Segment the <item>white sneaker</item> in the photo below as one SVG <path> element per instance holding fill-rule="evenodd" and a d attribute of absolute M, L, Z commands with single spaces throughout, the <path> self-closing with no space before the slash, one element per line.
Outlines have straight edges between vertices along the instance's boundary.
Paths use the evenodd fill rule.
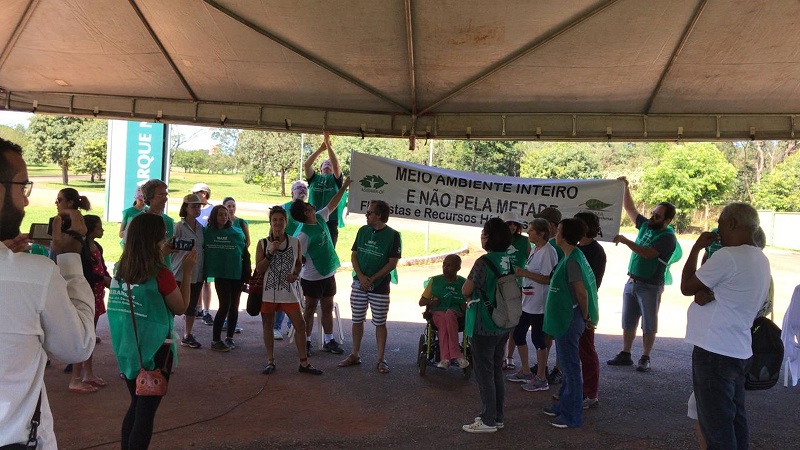
<path fill-rule="evenodd" d="M 472 433 L 492 433 L 497 431 L 497 427 L 485 425 L 482 421 L 478 416 L 472 424 L 463 425 L 462 428 L 464 431 Z"/>
<path fill-rule="evenodd" d="M 458 358 L 457 361 L 458 366 L 460 369 L 464 369 L 468 367 L 469 367 L 469 362 L 466 358 L 462 356 L 463 357 Z"/>
<path fill-rule="evenodd" d="M 273 336 L 275 340 L 283 340 L 283 335 L 281 331 L 279 330 L 274 330 L 273 332 Z"/>
<path fill-rule="evenodd" d="M 436 366 L 437 368 L 442 369 L 448 369 L 450 366 L 450 361 L 448 360 L 441 360 Z"/>

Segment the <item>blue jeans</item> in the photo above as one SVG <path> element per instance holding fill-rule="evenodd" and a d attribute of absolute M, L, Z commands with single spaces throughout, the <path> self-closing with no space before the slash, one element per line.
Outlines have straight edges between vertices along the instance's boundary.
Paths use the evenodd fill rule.
<path fill-rule="evenodd" d="M 475 335 L 469 339 L 472 352 L 475 378 L 478 385 L 482 406 L 480 416 L 485 425 L 494 426 L 499 422 L 503 422 L 504 414 L 504 394 L 505 378 L 502 371 L 502 363 L 509 334 L 505 333 L 501 335 Z"/>
<path fill-rule="evenodd" d="M 559 401 L 551 407 L 555 413 L 563 418 L 569 428 L 582 426 L 583 395 L 582 378 L 579 354 L 579 340 L 585 328 L 585 324 L 579 308 L 574 308 L 572 321 L 566 333 L 562 336 L 555 339 L 557 358 L 564 377 L 559 393 Z"/>
<path fill-rule="evenodd" d="M 749 363 L 749 359 L 739 359 L 716 354 L 695 346 L 692 355 L 692 372 L 699 424 L 710 450 L 723 449 L 743 450 L 749 448 L 749 433 L 745 408 L 745 395 L 744 386 L 745 376 Z"/>

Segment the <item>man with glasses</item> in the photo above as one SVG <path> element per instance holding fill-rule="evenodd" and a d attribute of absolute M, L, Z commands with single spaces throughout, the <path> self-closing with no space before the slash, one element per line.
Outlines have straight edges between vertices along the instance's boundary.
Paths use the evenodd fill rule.
<path fill-rule="evenodd" d="M 629 279 L 623 290 L 622 326 L 623 330 L 623 350 L 612 359 L 607 361 L 608 366 L 633 366 L 631 350 L 636 334 L 636 328 L 641 317 L 643 352 L 636 368 L 637 371 L 646 372 L 650 370 L 650 353 L 654 344 L 658 323 L 658 311 L 664 287 L 665 271 L 678 242 L 673 229 L 670 224 L 675 215 L 675 206 L 667 202 L 659 203 L 652 212 L 649 220 L 638 212 L 631 195 L 628 180 L 624 177 L 619 177 L 625 184 L 622 206 L 639 231 L 636 240 L 632 241 L 621 234 L 612 239 L 615 244 L 623 243 L 632 250 L 628 271 Z"/>
<path fill-rule="evenodd" d="M 385 201 L 373 200 L 368 205 L 366 216 L 367 224 L 359 229 L 352 248 L 351 259 L 354 275 L 354 279 L 351 291 L 351 297 L 353 348 L 349 356 L 339 363 L 339 367 L 344 367 L 361 364 L 360 349 L 367 309 L 371 310 L 373 324 L 376 328 L 377 354 L 377 371 L 382 374 L 389 373 L 390 369 L 384 357 L 387 338 L 386 322 L 389 306 L 390 281 L 401 255 L 401 237 L 399 232 L 387 226 L 391 208 Z"/>
<path fill-rule="evenodd" d="M 0 410 L 0 446 L 28 443 L 37 448 L 56 448 L 57 444 L 53 429 L 53 419 L 43 378 L 48 355 L 68 363 L 84 362 L 92 353 L 95 343 L 94 320 L 94 295 L 83 274 L 80 257 L 81 243 L 86 233 L 86 226 L 80 213 L 76 210 L 64 211 L 72 221 L 68 232 L 61 232 L 62 216 L 56 216 L 54 225 L 53 244 L 57 265 L 47 258 L 26 253 L 30 243 L 28 235 L 19 233 L 33 183 L 28 180 L 27 168 L 19 146 L 0 138 L 0 196 L 2 203 L 0 210 L 0 309 L 3 313 L 0 323 L 0 380 L 2 403 Z M 38 422 L 38 428 L 33 428 L 34 417 Z"/>

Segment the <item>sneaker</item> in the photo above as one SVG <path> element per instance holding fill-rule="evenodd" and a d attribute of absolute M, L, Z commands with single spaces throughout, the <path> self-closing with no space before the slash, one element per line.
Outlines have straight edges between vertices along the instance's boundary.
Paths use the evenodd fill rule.
<path fill-rule="evenodd" d="M 232 338 L 228 337 L 224 340 L 224 344 L 230 348 L 231 349 L 237 348 L 236 347 L 235 341 Z"/>
<path fill-rule="evenodd" d="M 181 340 L 181 345 L 187 347 L 196 349 L 202 347 L 202 345 L 196 340 L 192 334 L 189 334 Z"/>
<path fill-rule="evenodd" d="M 522 389 L 529 392 L 544 391 L 549 390 L 549 384 L 546 379 L 542 379 L 534 375 L 532 379 L 526 382 L 522 385 Z"/>
<path fill-rule="evenodd" d="M 343 354 L 344 350 L 341 347 L 338 342 L 333 339 L 323 345 L 322 350 L 328 352 L 335 354 Z"/>
<path fill-rule="evenodd" d="M 552 417 L 556 417 L 558 414 L 553 410 L 552 406 L 547 406 L 543 408 L 542 412 L 546 415 Z"/>
<path fill-rule="evenodd" d="M 273 332 L 273 336 L 274 340 L 283 340 L 283 335 L 281 331 L 276 329 Z"/>
<path fill-rule="evenodd" d="M 197 309 L 195 315 L 195 317 L 203 319 L 202 318 L 204 317 L 204 313 L 203 313 L 202 309 Z"/>
<path fill-rule="evenodd" d="M 550 421 L 550 425 L 556 428 L 563 429 L 569 428 L 566 422 L 563 417 L 564 416 L 559 416 L 554 418 L 554 419 Z"/>
<path fill-rule="evenodd" d="M 636 368 L 637 371 L 642 372 L 646 372 L 650 371 L 650 357 L 645 355 L 643 355 L 638 362 L 638 364 Z"/>
<path fill-rule="evenodd" d="M 597 408 L 600 406 L 599 399 L 597 398 L 588 398 L 588 397 L 583 400 L 583 409 L 590 409 Z"/>
<path fill-rule="evenodd" d="M 559 368 L 555 367 L 550 373 L 547 377 L 547 380 L 549 384 L 559 384 L 563 382 L 563 375 Z"/>
<path fill-rule="evenodd" d="M 464 357 L 463 356 L 457 359 L 457 361 L 458 367 L 461 369 L 466 369 L 470 364 L 468 360 Z M 502 427 L 497 427 L 500 428 Z"/>
<path fill-rule="evenodd" d="M 492 433 L 497 431 L 497 427 L 485 425 L 482 421 L 480 417 L 477 417 L 473 423 L 461 426 L 463 430 L 470 433 Z"/>
<path fill-rule="evenodd" d="M 213 326 L 214 320 L 210 313 L 207 312 L 203 314 L 202 320 L 205 325 L 209 326 Z"/>
<path fill-rule="evenodd" d="M 501 369 L 504 370 L 512 370 L 516 369 L 516 366 L 514 361 L 513 358 L 505 358 L 502 365 Z"/>
<path fill-rule="evenodd" d="M 220 341 L 213 341 L 210 347 L 211 350 L 221 352 L 229 352 L 231 349 L 224 342 Z"/>
<path fill-rule="evenodd" d="M 506 377 L 507 381 L 520 383 L 524 383 L 532 380 L 534 376 L 533 373 L 525 374 L 521 371 L 519 371 Z"/>
<path fill-rule="evenodd" d="M 312 355 L 312 346 L 311 341 L 307 341 L 306 343 L 306 347 L 307 357 L 313 356 Z"/>
<path fill-rule="evenodd" d="M 437 368 L 442 369 L 448 369 L 450 366 L 450 361 L 448 360 L 441 360 L 436 366 Z"/>
<path fill-rule="evenodd" d="M 616 355 L 613 359 L 607 361 L 607 365 L 616 366 L 629 366 L 633 365 L 633 360 L 632 362 L 631 353 L 622 351 Z"/>
<path fill-rule="evenodd" d="M 240 334 L 243 330 L 244 329 L 237 324 L 235 327 L 234 333 L 236 334 Z M 226 319 L 223 323 L 222 328 L 223 330 L 227 330 L 228 322 Z"/>
<path fill-rule="evenodd" d="M 495 427 L 499 430 L 504 428 L 504 423 L 501 421 L 496 421 L 496 423 Z M 480 420 L 480 417 L 477 417 L 473 420 Z"/>

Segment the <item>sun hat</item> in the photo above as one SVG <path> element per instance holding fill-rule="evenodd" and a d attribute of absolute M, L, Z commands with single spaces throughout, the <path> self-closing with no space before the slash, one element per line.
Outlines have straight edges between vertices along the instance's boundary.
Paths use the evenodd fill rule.
<path fill-rule="evenodd" d="M 504 223 L 513 222 L 519 224 L 523 229 L 527 228 L 527 222 L 521 219 L 517 213 L 512 211 L 507 211 L 501 214 L 500 218 Z"/>
<path fill-rule="evenodd" d="M 185 196 L 184 195 L 183 201 L 184 203 L 189 204 L 202 204 L 202 202 L 198 195 L 194 194 L 189 194 Z"/>
<path fill-rule="evenodd" d="M 192 188 L 190 192 L 195 193 L 203 191 L 208 193 L 209 195 L 211 194 L 211 190 L 209 186 L 205 183 L 196 183 Z"/>

